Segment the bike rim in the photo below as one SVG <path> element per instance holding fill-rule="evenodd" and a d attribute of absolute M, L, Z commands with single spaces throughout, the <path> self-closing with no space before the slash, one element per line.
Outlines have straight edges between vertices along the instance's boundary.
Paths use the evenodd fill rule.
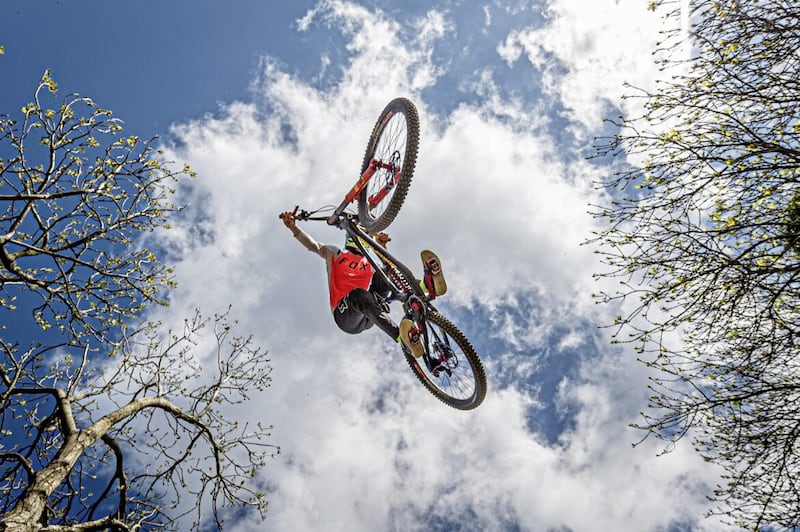
<path fill-rule="evenodd" d="M 365 199 L 369 203 L 371 198 L 377 198 L 374 204 L 368 207 L 367 216 L 373 220 L 377 220 L 387 210 L 398 187 L 400 174 L 404 168 L 408 138 L 408 126 L 405 114 L 401 112 L 396 112 L 387 119 L 381 130 L 372 155 L 372 159 L 385 163 L 394 163 L 396 168 L 394 171 L 384 168 L 378 169 L 371 179 L 366 188 L 364 194 Z"/>

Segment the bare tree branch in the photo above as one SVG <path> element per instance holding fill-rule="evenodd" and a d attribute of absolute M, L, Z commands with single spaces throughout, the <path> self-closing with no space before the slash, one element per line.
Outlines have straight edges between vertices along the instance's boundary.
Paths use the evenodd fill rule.
<path fill-rule="evenodd" d="M 0 162 L 0 312 L 30 315 L 42 331 L 35 338 L 25 337 L 27 330 L 13 331 L 0 327 L 0 530 L 87 531 L 91 530 L 202 529 L 212 522 L 221 529 L 226 512 L 250 508 L 264 516 L 268 504 L 255 475 L 279 449 L 268 442 L 271 427 L 239 421 L 239 405 L 272 384 L 268 355 L 247 336 L 237 336 L 227 313 L 206 319 L 198 312 L 177 330 L 166 329 L 159 323 L 136 321 L 147 304 L 165 304 L 165 291 L 173 285 L 170 268 L 158 262 L 156 253 L 140 245 L 144 233 L 168 226 L 168 216 L 180 210 L 170 200 L 175 180 L 193 174 L 186 166 L 176 171 L 160 160 L 152 142 L 122 136 L 120 122 L 88 98 L 72 95 L 50 110 L 46 102 L 56 97 L 56 82 L 45 72 L 32 103 L 23 107 L 21 123 L 0 116 L 0 144 L 7 145 L 11 157 Z"/>
<path fill-rule="evenodd" d="M 187 373 L 179 362 L 191 360 L 200 354 L 191 352 L 202 332 L 211 323 L 199 315 L 186 322 L 183 333 L 161 338 L 153 323 L 128 339 L 119 355 L 131 378 L 124 388 L 97 386 L 107 394 L 106 404 L 121 404 L 87 425 L 78 426 L 75 397 L 68 396 L 60 389 L 18 387 L 11 390 L 9 397 L 50 397 L 54 413 L 42 423 L 39 432 L 53 431 L 58 434 L 57 452 L 48 460 L 40 456 L 44 466 L 31 475 L 33 468 L 21 455 L 15 458 L 29 474 L 26 487 L 13 508 L 0 520 L 0 524 L 21 526 L 44 512 L 49 499 L 56 515 L 64 504 L 81 504 L 82 510 L 72 509 L 68 514 L 85 516 L 90 522 L 108 500 L 117 500 L 116 509 L 108 517 L 127 524 L 146 507 L 152 523 L 168 526 L 176 521 L 164 511 L 187 495 L 197 497 L 198 504 L 191 505 L 198 527 L 204 518 L 203 509 L 209 510 L 218 527 L 222 527 L 221 511 L 231 505 L 251 505 L 265 512 L 264 494 L 249 484 L 256 470 L 265 466 L 265 459 L 279 450 L 265 441 L 270 427 L 247 427 L 228 419 L 223 408 L 245 400 L 249 392 L 266 389 L 270 382 L 270 373 L 264 351 L 252 346 L 250 338 L 230 337 L 230 327 L 222 315 L 213 320 L 216 345 L 214 365 L 205 367 L 204 371 Z M 96 467 L 84 455 L 100 441 L 112 451 L 116 464 L 98 498 L 83 500 L 77 488 L 66 489 L 67 497 L 59 497 L 57 488 L 70 478 L 70 474 L 82 460 L 88 460 L 84 467 Z M 128 476 L 123 467 L 125 448 L 140 450 L 151 460 L 151 469 Z M 81 409 L 82 418 L 88 420 L 95 416 L 96 408 Z M 162 381 L 161 387 L 149 385 L 156 376 Z M 205 496 L 210 498 L 210 507 L 199 504 Z M 136 446 L 139 440 L 146 441 L 146 450 Z M 43 443 L 35 437 L 33 446 L 43 447 Z M 115 369 L 108 373 L 114 380 L 118 374 Z M 89 394 L 83 397 L 93 401 L 97 397 Z M 216 373 L 210 374 L 209 367 L 216 367 Z M 194 381 L 194 388 L 185 388 Z"/>

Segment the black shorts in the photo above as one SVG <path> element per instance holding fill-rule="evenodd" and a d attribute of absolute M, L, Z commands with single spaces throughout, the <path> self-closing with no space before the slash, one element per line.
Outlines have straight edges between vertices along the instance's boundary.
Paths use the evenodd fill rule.
<path fill-rule="evenodd" d="M 376 325 L 393 339 L 398 339 L 399 330 L 386 309 L 380 304 L 376 295 L 372 292 L 362 288 L 357 288 L 350 291 L 333 310 L 334 320 L 342 331 L 352 334 L 357 334 Z"/>

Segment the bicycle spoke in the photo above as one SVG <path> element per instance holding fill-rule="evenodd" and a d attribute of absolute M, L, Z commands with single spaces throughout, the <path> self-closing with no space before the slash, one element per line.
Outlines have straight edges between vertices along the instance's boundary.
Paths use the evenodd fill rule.
<path fill-rule="evenodd" d="M 434 352 L 434 359 L 444 353 L 448 358 L 442 364 L 445 369 L 438 370 L 438 375 L 425 369 L 429 379 L 433 385 L 446 395 L 458 400 L 467 400 L 475 394 L 477 385 L 477 378 L 470 363 L 461 349 L 453 339 L 449 337 L 445 331 L 435 324 L 429 323 L 432 336 L 435 340 L 431 342 L 434 346 L 439 345 L 438 352 Z"/>
<path fill-rule="evenodd" d="M 384 163 L 394 163 L 399 166 L 393 171 L 382 168 L 376 172 L 369 185 L 367 194 L 368 198 L 382 196 L 382 192 L 385 188 L 389 193 L 384 192 L 381 200 L 375 204 L 370 206 L 370 211 L 379 213 L 384 211 L 391 200 L 391 190 L 395 185 L 395 173 L 402 170 L 403 158 L 406 149 L 407 127 L 406 119 L 403 114 L 399 113 L 392 116 L 382 132 L 374 153 L 374 159 Z"/>

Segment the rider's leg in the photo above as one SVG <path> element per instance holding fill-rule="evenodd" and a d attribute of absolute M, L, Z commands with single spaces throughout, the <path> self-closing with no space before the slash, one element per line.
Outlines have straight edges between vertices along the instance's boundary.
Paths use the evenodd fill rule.
<path fill-rule="evenodd" d="M 407 347 L 413 356 L 418 357 L 422 355 L 424 350 L 418 331 L 411 320 L 404 318 L 399 328 L 394 322 L 388 312 L 380 306 L 374 293 L 361 288 L 357 288 L 350 291 L 340 304 L 339 309 L 334 311 L 334 317 L 340 328 L 351 333 L 358 333 L 375 324 L 394 340 L 400 342 Z M 368 323 L 358 322 L 359 318 Z"/>
<path fill-rule="evenodd" d="M 376 299 L 374 294 L 362 288 L 357 288 L 350 291 L 346 297 L 347 303 L 353 308 L 365 316 L 393 339 L 399 338 L 399 329 L 392 319 L 390 315 L 381 308 Z"/>
<path fill-rule="evenodd" d="M 375 272 L 372 277 L 371 283 L 369 288 L 369 292 L 377 295 L 384 299 L 386 299 L 391 293 L 392 288 L 384 278 L 383 276 Z"/>
<path fill-rule="evenodd" d="M 373 326 L 373 324 L 365 315 L 348 304 L 346 296 L 333 311 L 334 320 L 339 328 L 343 331 L 350 334 L 357 334 Z"/>

